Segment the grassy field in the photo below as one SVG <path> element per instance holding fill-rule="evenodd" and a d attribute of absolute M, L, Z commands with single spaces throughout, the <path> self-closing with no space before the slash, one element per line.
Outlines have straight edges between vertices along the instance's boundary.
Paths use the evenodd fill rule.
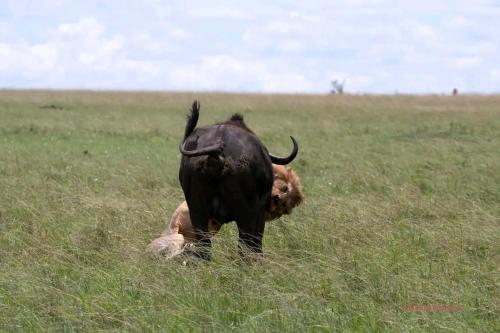
<path fill-rule="evenodd" d="M 364 332 L 499 332 L 500 192 L 500 96 L 363 96 L 259 95 L 227 94 L 12 91 L 0 91 L 0 331 L 183 331 L 322 332 L 341 331 Z M 180 158 L 178 150 L 187 111 L 194 97 L 201 100 L 200 126 L 225 119 L 233 112 L 243 113 L 247 122 L 274 154 L 286 155 L 290 149 L 289 134 L 297 137 L 301 150 L 292 165 L 301 177 L 307 201 L 291 215 L 266 225 L 263 260 L 247 265 L 238 260 L 236 224 L 227 224 L 214 240 L 214 261 L 206 262 L 159 261 L 144 256 L 145 245 L 158 235 L 183 197 L 177 177 Z"/>

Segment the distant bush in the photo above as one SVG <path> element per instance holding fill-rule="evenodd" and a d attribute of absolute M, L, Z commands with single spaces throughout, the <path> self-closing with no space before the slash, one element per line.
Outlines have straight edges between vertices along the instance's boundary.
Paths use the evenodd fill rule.
<path fill-rule="evenodd" d="M 345 79 L 341 82 L 338 80 L 333 80 L 331 83 L 332 87 L 331 92 L 333 94 L 343 94 L 344 90 L 345 83 Z"/>

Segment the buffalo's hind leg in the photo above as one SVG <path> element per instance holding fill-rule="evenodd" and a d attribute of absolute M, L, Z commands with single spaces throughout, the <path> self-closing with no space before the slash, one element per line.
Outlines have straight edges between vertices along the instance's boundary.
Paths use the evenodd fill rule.
<path fill-rule="evenodd" d="M 256 213 L 247 214 L 236 221 L 238 227 L 239 233 L 239 246 L 240 256 L 245 257 L 249 253 L 262 254 L 262 242 L 265 224 L 265 210 L 260 210 Z"/>
<path fill-rule="evenodd" d="M 209 232 L 208 225 L 209 218 L 204 214 L 199 214 L 191 210 L 190 211 L 190 215 L 196 240 L 195 241 L 195 246 L 194 255 L 206 260 L 211 260 L 211 238 L 212 234 L 213 233 Z"/>

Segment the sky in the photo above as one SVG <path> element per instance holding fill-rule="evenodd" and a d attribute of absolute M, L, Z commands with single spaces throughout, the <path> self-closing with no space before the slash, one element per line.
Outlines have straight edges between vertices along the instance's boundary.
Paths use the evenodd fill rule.
<path fill-rule="evenodd" d="M 205 91 L 292 93 L 329 93 L 332 80 L 344 81 L 346 93 L 449 93 L 456 87 L 460 92 L 479 93 L 500 93 L 500 0 L 387 1 L 383 0 L 254 1 L 106 0 L 0 0 L 0 88 L 23 88 Z"/>

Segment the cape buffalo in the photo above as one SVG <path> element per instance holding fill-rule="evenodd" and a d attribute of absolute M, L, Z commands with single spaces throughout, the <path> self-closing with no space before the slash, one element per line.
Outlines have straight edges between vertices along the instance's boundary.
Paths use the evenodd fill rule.
<path fill-rule="evenodd" d="M 272 163 L 280 165 L 288 164 L 297 156 L 298 144 L 292 136 L 293 148 L 292 153 L 287 157 L 278 157 L 271 155 L 255 134 L 247 127 L 240 114 L 235 114 L 228 120 L 222 123 L 195 129 L 199 116 L 199 102 L 194 100 L 186 125 L 184 139 L 179 148 L 182 155 L 179 174 L 179 178 L 189 209 L 190 217 L 194 228 L 198 252 L 202 258 L 209 259 L 211 243 L 208 225 L 214 222 L 221 224 L 236 221 L 239 232 L 239 242 L 240 254 L 245 247 L 257 253 L 262 253 L 262 239 L 265 225 L 266 211 L 271 201 L 271 192 L 273 184 L 273 170 Z"/>

